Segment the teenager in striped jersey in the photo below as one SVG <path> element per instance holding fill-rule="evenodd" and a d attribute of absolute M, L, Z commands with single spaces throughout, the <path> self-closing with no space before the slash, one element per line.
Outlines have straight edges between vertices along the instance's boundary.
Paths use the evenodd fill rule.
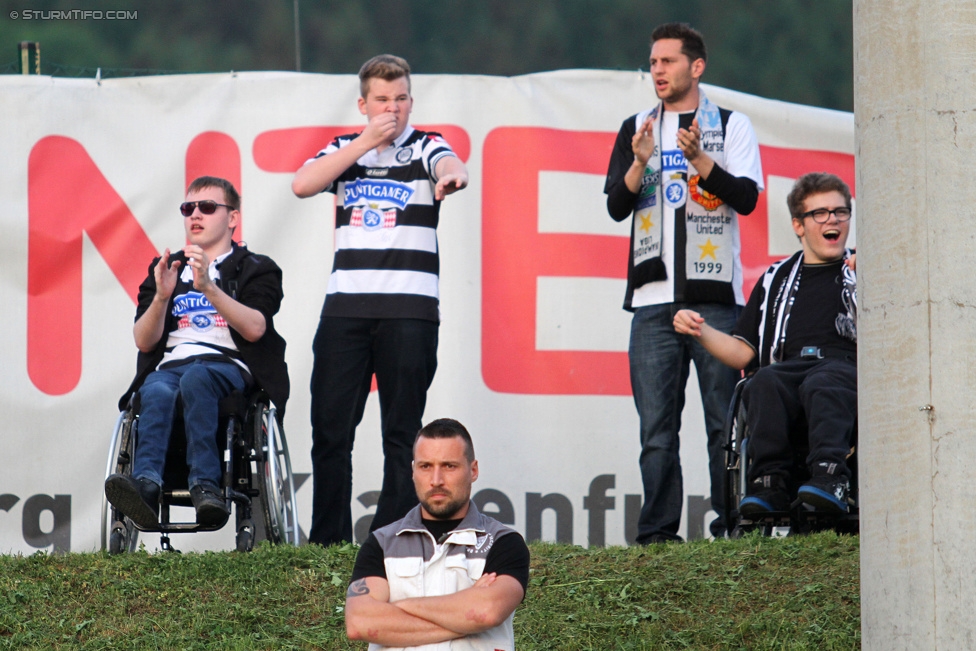
<path fill-rule="evenodd" d="M 380 399 L 384 456 L 384 479 L 371 530 L 401 519 L 417 502 L 411 479 L 412 443 L 422 424 L 427 392 L 435 373 L 439 318 L 437 225 L 441 200 L 468 185 L 467 170 L 440 134 L 416 130 L 408 124 L 412 105 L 409 63 L 397 56 L 379 55 L 361 67 L 359 109 L 368 121 L 363 131 L 337 137 L 297 172 L 291 188 L 302 199 L 325 191 L 336 194 L 334 263 L 313 347 L 312 400 L 313 521 L 308 540 L 325 545 L 352 540 L 351 502 L 353 441 L 375 373 Z"/>

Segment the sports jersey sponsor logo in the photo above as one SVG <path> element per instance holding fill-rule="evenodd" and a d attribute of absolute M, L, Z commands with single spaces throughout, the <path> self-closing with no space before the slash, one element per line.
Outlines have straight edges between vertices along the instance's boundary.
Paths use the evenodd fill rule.
<path fill-rule="evenodd" d="M 365 174 L 370 177 L 383 177 L 387 176 L 389 172 L 389 168 L 368 168 L 365 170 Z"/>
<path fill-rule="evenodd" d="M 723 201 L 715 195 L 703 189 L 699 188 L 700 176 L 696 174 L 689 180 L 688 185 L 689 193 L 692 199 L 704 207 L 709 211 L 713 211 L 724 203 Z"/>
<path fill-rule="evenodd" d="M 651 170 L 650 168 L 646 168 L 641 180 L 641 186 L 639 196 L 642 198 L 649 196 L 653 197 L 656 192 L 656 188 L 660 183 L 661 176 L 659 171 Z"/>
<path fill-rule="evenodd" d="M 200 313 L 213 313 L 216 311 L 210 302 L 201 292 L 192 291 L 174 298 L 172 315 L 178 317 Z"/>
<path fill-rule="evenodd" d="M 409 185 L 393 181 L 376 181 L 368 180 L 357 180 L 346 184 L 344 190 L 344 205 L 346 206 L 377 201 L 383 201 L 391 203 L 402 209 L 405 208 L 415 191 Z"/>
<path fill-rule="evenodd" d="M 662 171 L 679 170 L 683 172 L 687 170 L 687 162 L 682 152 L 679 148 L 678 150 L 670 150 L 662 151 L 661 157 L 662 167 Z"/>
<path fill-rule="evenodd" d="M 369 231 L 376 230 L 382 228 L 392 228 L 396 226 L 396 219 L 397 213 L 396 209 L 379 210 L 376 205 L 371 205 L 367 207 L 358 207 L 353 208 L 350 219 L 350 226 L 357 227 L 361 227 Z"/>
<path fill-rule="evenodd" d="M 202 332 L 208 331 L 219 325 L 226 326 L 225 322 L 220 318 L 215 309 L 209 301 L 201 292 L 192 291 L 174 298 L 173 315 L 179 317 L 178 324 L 179 329 L 189 328 Z"/>
<path fill-rule="evenodd" d="M 412 158 L 413 153 L 411 149 L 407 148 L 404 148 L 397 151 L 395 157 L 398 163 L 404 164 L 410 161 Z"/>

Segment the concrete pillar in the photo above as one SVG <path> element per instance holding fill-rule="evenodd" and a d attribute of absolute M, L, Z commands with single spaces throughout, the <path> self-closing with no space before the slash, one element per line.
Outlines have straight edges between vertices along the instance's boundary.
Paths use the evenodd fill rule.
<path fill-rule="evenodd" d="M 970 0 L 854 0 L 854 75 L 856 132 L 859 305 L 859 374 L 862 644 L 865 650 L 892 651 L 903 649 L 945 650 L 976 649 L 976 74 L 976 4 Z"/>

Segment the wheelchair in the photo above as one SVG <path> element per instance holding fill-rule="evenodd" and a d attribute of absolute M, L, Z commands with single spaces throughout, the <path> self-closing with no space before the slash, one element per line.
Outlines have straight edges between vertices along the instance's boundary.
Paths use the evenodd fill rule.
<path fill-rule="evenodd" d="M 750 519 L 741 515 L 738 509 L 740 502 L 746 497 L 750 462 L 749 449 L 749 434 L 746 418 L 746 409 L 742 398 L 745 387 L 751 379 L 751 374 L 737 382 L 726 420 L 727 441 L 726 448 L 726 498 L 725 515 L 729 537 L 737 538 L 751 531 L 759 531 L 764 535 L 793 535 L 831 529 L 841 533 L 858 534 L 859 528 L 857 466 L 857 429 L 855 424 L 847 465 L 851 473 L 847 514 L 841 514 L 817 510 L 798 499 L 797 490 L 811 477 L 806 462 L 808 451 L 806 423 L 789 432 L 793 450 L 793 466 L 788 485 L 791 501 L 789 511 L 773 512 Z"/>
<path fill-rule="evenodd" d="M 267 539 L 272 543 L 298 545 L 300 533 L 298 524 L 294 482 L 286 438 L 274 406 L 266 392 L 260 389 L 252 392 L 249 399 L 236 390 L 220 402 L 220 426 L 215 434 L 223 452 L 221 489 L 228 506 L 233 502 L 236 527 L 236 547 L 238 551 L 250 551 L 256 542 Z M 164 471 L 158 524 L 151 528 L 139 527 L 109 503 L 103 490 L 101 548 L 115 554 L 136 551 L 139 531 L 160 533 L 160 549 L 172 551 L 169 534 L 219 530 L 226 524 L 202 525 L 195 522 L 172 522 L 170 511 L 171 506 L 192 507 L 187 482 L 186 445 L 181 406 L 177 411 Z M 136 392 L 117 418 L 110 443 L 105 477 L 115 473 L 130 475 L 139 420 L 139 400 Z"/>

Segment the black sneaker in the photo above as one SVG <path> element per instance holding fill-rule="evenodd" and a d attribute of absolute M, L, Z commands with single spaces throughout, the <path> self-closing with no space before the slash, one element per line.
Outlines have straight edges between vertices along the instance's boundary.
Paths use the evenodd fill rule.
<path fill-rule="evenodd" d="M 151 480 L 144 478 L 134 479 L 130 476 L 119 474 L 113 474 L 105 481 L 105 492 L 107 500 L 118 510 L 141 528 L 151 528 L 156 526 L 158 522 L 160 487 Z"/>
<path fill-rule="evenodd" d="M 206 526 L 222 526 L 227 520 L 230 514 L 230 510 L 216 484 L 205 482 L 191 487 L 190 492 L 191 500 L 196 512 L 197 523 Z"/>
<path fill-rule="evenodd" d="M 801 501 L 817 510 L 843 514 L 849 513 L 848 498 L 850 487 L 848 478 L 829 474 L 819 474 L 814 476 L 798 489 L 798 496 Z"/>
<path fill-rule="evenodd" d="M 748 517 L 763 516 L 773 513 L 788 512 L 790 508 L 790 501 L 789 496 L 782 481 L 775 477 L 767 475 L 758 477 L 749 484 L 747 488 L 748 495 L 740 501 L 739 508 L 740 515 Z"/>

